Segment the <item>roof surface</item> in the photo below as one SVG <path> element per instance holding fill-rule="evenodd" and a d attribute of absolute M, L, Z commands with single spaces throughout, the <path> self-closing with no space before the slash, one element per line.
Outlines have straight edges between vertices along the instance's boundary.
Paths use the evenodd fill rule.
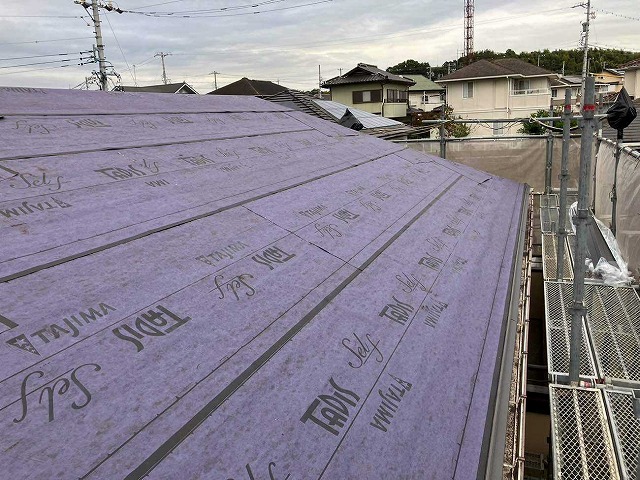
<path fill-rule="evenodd" d="M 618 70 L 622 70 L 640 68 L 640 58 L 637 58 L 620 66 Z"/>
<path fill-rule="evenodd" d="M 409 91 L 440 91 L 445 88 L 437 84 L 430 79 L 422 75 L 411 75 L 405 74 L 403 76 L 412 80 L 417 83 L 414 85 L 409 87 Z"/>
<path fill-rule="evenodd" d="M 524 77 L 531 76 L 552 76 L 557 75 L 552 72 L 518 59 L 496 59 L 494 60 L 480 60 L 442 77 L 438 82 L 445 81 L 476 78 L 491 77 L 497 77 L 519 75 Z"/>
<path fill-rule="evenodd" d="M 341 76 L 335 77 L 322 83 L 322 87 L 329 87 L 337 85 L 378 82 L 397 83 L 408 85 L 413 85 L 414 81 L 404 76 L 394 74 L 378 68 L 376 66 L 363 63 L 359 63 L 358 66 Z"/>
<path fill-rule="evenodd" d="M 523 223 L 524 186 L 383 141 L 254 97 L 164 95 L 1 88 L 0 153 L 0 364 L 0 461 L 5 478 L 226 478 L 474 478 L 487 455 L 503 330 L 507 320 L 518 233 Z"/>
<path fill-rule="evenodd" d="M 182 93 L 187 93 L 198 94 L 195 90 L 185 82 L 177 83 L 143 86 L 124 86 L 126 85 L 118 86 L 116 89 L 120 91 L 130 92 L 137 93 L 135 92 L 158 93 L 178 93 L 182 89 L 187 91 Z"/>
<path fill-rule="evenodd" d="M 413 133 L 414 129 L 400 122 L 367 112 L 336 102 L 314 98 L 302 92 L 294 90 L 286 90 L 275 95 L 261 97 L 262 98 L 311 115 L 333 122 L 339 123 L 339 121 L 345 113 L 347 108 L 351 111 L 365 128 L 361 132 L 385 138 L 389 138 Z"/>
<path fill-rule="evenodd" d="M 287 88 L 278 84 L 269 81 L 257 80 L 251 80 L 245 77 L 244 78 L 210 92 L 207 94 L 218 95 L 273 95 L 281 92 L 288 89 Z"/>

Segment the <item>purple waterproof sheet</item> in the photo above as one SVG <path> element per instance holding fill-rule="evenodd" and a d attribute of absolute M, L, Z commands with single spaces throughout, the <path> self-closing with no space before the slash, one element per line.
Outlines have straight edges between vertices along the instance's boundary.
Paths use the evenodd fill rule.
<path fill-rule="evenodd" d="M 484 454 L 485 428 L 493 408 L 491 400 L 509 296 L 525 191 L 524 186 L 429 156 L 410 153 L 384 141 L 361 135 L 331 136 L 312 130 L 202 143 L 148 148 L 141 153 L 127 150 L 103 153 L 102 160 L 89 154 L 18 159 L 20 171 L 35 175 L 39 167 L 61 172 L 60 195 L 104 196 L 92 209 L 59 208 L 44 229 L 37 223 L 26 224 L 21 236 L 2 237 L 0 262 L 24 251 L 36 259 L 62 258 L 90 236 L 97 251 L 28 272 L 0 285 L 0 462 L 3 479 L 91 478 L 218 479 L 475 478 Z M 118 154 L 161 162 L 162 175 L 109 181 L 93 174 L 97 165 L 115 164 Z M 115 230 L 133 228 L 103 210 L 114 210 L 133 225 L 149 223 L 163 228 L 118 244 L 106 245 Z M 192 204 L 207 214 L 189 218 L 175 215 Z M 218 168 L 227 165 L 247 165 L 243 175 Z M 240 158 L 216 157 L 217 150 L 237 152 Z M 43 252 L 48 231 L 55 258 Z M 0 182 L 0 193 L 23 197 Z M 163 180 L 169 184 L 142 187 L 146 182 Z M 136 218 L 134 204 L 145 213 Z M 183 219 L 172 226 L 166 219 Z"/>

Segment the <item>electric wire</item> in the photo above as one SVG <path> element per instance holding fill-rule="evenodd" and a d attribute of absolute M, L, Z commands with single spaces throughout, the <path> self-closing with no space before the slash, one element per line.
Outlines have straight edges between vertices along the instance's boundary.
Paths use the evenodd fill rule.
<path fill-rule="evenodd" d="M 200 15 L 177 15 L 170 12 L 162 14 L 154 13 L 150 13 L 137 11 L 123 10 L 123 13 L 127 13 L 138 14 L 144 16 L 159 18 L 217 18 L 253 15 L 278 11 L 288 10 L 306 7 L 321 4 L 332 2 L 334 0 L 320 0 L 304 4 L 286 7 L 277 8 L 266 10 L 241 13 L 226 14 L 210 15 L 206 14 Z"/>
<path fill-rule="evenodd" d="M 46 43 L 64 41 L 78 40 L 87 39 L 93 39 L 94 37 L 87 36 L 83 37 L 79 37 L 65 38 L 58 39 L 42 40 L 28 41 L 18 42 L 0 43 L 0 46 L 11 45 L 33 44 L 42 43 Z"/>
<path fill-rule="evenodd" d="M 281 3 L 289 0 L 264 0 L 260 2 L 255 2 L 250 4 L 238 5 L 226 7 L 213 8 L 209 9 L 187 10 L 170 12 L 156 11 L 143 12 L 137 9 L 136 12 L 141 13 L 150 13 L 171 15 L 188 14 L 201 14 L 215 12 L 221 12 L 255 8 L 266 5 L 270 5 L 276 3 Z M 132 11 L 128 11 L 129 13 L 133 13 Z"/>
<path fill-rule="evenodd" d="M 107 12 L 103 12 L 105 13 L 105 17 L 119 49 L 121 53 L 128 70 L 132 79 L 135 82 L 136 81 L 130 66 L 126 58 L 122 48 L 118 40 L 114 30 L 110 22 Z"/>
<path fill-rule="evenodd" d="M 52 61 L 38 62 L 22 64 L 17 65 L 5 66 L 0 66 L 0 69 L 19 68 L 21 67 L 32 66 L 59 63 L 78 61 L 88 63 L 94 63 L 92 62 L 84 62 L 91 59 L 86 59 L 81 57 L 81 58 L 53 60 Z M 79 64 L 82 65 L 83 63 Z"/>
<path fill-rule="evenodd" d="M 48 54 L 44 55 L 26 56 L 18 57 L 0 58 L 0 61 L 17 60 L 40 58 L 60 56 L 64 56 L 75 55 L 86 53 L 92 53 L 89 51 L 83 51 L 79 52 L 68 53 Z"/>

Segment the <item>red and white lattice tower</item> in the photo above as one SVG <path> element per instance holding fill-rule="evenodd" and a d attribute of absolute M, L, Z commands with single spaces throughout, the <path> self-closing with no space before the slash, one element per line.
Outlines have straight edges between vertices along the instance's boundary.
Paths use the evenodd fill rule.
<path fill-rule="evenodd" d="M 465 0 L 464 13 L 465 20 L 464 35 L 464 55 L 468 64 L 473 61 L 474 45 L 474 0 Z"/>

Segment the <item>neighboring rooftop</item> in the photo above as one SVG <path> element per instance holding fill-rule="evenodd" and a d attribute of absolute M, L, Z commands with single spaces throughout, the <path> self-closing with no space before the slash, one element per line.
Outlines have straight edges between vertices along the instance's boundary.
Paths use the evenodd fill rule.
<path fill-rule="evenodd" d="M 412 85 L 416 82 L 404 76 L 393 74 L 384 70 L 380 69 L 376 66 L 363 63 L 359 63 L 356 67 L 341 76 L 335 77 L 322 83 L 322 87 L 327 87 L 350 84 L 378 82 L 397 83 L 408 85 Z"/>
<path fill-rule="evenodd" d="M 383 138 L 394 138 L 418 132 L 414 129 L 398 121 L 367 112 L 336 102 L 315 98 L 295 90 L 286 90 L 275 95 L 260 97 L 265 99 L 308 114 L 333 122 L 339 123 L 347 109 L 354 115 L 363 126 L 362 132 Z"/>
<path fill-rule="evenodd" d="M 182 94 L 197 94 L 198 92 L 185 82 L 176 83 L 142 86 L 128 86 L 122 85 L 114 87 L 114 91 L 137 93 L 159 93 Z"/>
<path fill-rule="evenodd" d="M 412 80 L 416 83 L 408 88 L 410 92 L 417 91 L 441 91 L 445 88 L 437 84 L 430 79 L 423 75 L 411 75 L 405 74 L 403 76 Z"/>
<path fill-rule="evenodd" d="M 251 80 L 245 77 L 242 78 L 242 79 L 207 93 L 211 95 L 249 95 L 256 96 L 273 95 L 281 92 L 288 89 L 287 88 L 278 84 L 269 81 L 259 80 Z"/>
<path fill-rule="evenodd" d="M 618 69 L 621 70 L 629 70 L 633 69 L 640 68 L 640 58 L 637 58 L 620 66 Z"/>
<path fill-rule="evenodd" d="M 447 75 L 438 80 L 438 82 L 444 82 L 465 79 L 514 76 L 528 77 L 541 76 L 556 77 L 557 74 L 545 69 L 518 59 L 497 59 L 493 60 L 480 60 Z"/>
<path fill-rule="evenodd" d="M 513 314 L 521 300 L 520 264 L 528 198 L 526 186 L 408 149 L 251 96 L 190 95 L 0 88 L 0 193 L 0 364 L 0 461 L 3 479 L 124 478 L 268 478 L 382 479 L 419 478 L 496 478 L 502 474 L 515 329 Z"/>

